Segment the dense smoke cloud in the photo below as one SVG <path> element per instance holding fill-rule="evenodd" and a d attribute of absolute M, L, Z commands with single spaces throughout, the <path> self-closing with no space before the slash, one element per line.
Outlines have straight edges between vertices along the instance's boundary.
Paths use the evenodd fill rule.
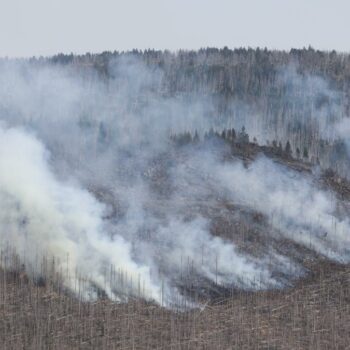
<path fill-rule="evenodd" d="M 146 296 L 152 295 L 156 296 L 160 293 L 154 293 L 158 288 L 150 281 L 149 272 L 149 267 L 136 264 L 131 257 L 131 245 L 121 237 L 117 235 L 110 239 L 108 235 L 108 231 L 102 219 L 105 208 L 101 203 L 97 202 L 93 196 L 75 184 L 65 184 L 57 180 L 47 165 L 48 155 L 43 145 L 32 136 L 21 130 L 1 128 L 0 133 L 0 184 L 1 218 L 0 222 L 2 242 L 7 242 L 14 246 L 30 265 L 35 265 L 34 259 L 39 255 L 48 254 L 57 258 L 67 271 L 66 280 L 70 287 L 74 287 L 74 280 L 77 270 L 83 275 L 90 276 L 93 283 L 107 292 L 108 296 L 112 297 L 114 291 L 109 287 L 105 288 L 106 282 L 103 274 L 106 266 L 113 265 L 117 267 L 122 266 L 135 281 L 140 277 L 146 285 Z"/>
<path fill-rule="evenodd" d="M 331 194 L 317 188 L 312 182 L 311 178 L 306 175 L 302 175 L 286 169 L 265 158 L 259 158 L 247 170 L 240 163 L 233 166 L 218 166 L 215 175 L 229 192 L 234 202 L 252 206 L 272 219 L 271 224 L 277 228 L 281 234 L 332 259 L 348 262 L 350 258 L 349 251 L 350 238 L 348 234 L 350 227 L 348 218 L 338 219 L 336 215 L 336 198 Z"/>
<path fill-rule="evenodd" d="M 240 161 L 224 162 L 220 157 L 226 146 L 210 144 L 205 150 L 195 146 L 179 152 L 168 139 L 171 134 L 197 130 L 201 134 L 213 127 L 219 129 L 235 122 L 213 119 L 214 105 L 204 96 L 167 96 L 163 89 L 161 72 L 126 56 L 122 60 L 110 62 L 108 79 L 100 77 L 93 69 L 51 66 L 37 66 L 29 63 L 3 62 L 0 68 L 0 117 L 3 123 L 0 130 L 0 236 L 3 243 L 8 241 L 28 263 L 34 265 L 37 253 L 57 257 L 66 271 L 65 282 L 72 289 L 76 273 L 89 276 L 92 285 L 105 291 L 109 297 L 124 300 L 129 296 L 141 296 L 171 305 L 180 292 L 186 270 L 198 277 L 199 281 L 250 289 L 280 287 L 287 283 L 291 275 L 300 276 L 304 270 L 297 261 L 272 246 L 255 254 L 245 251 L 231 240 L 215 236 L 211 229 L 211 217 L 202 211 L 217 210 L 222 199 L 261 213 L 266 217 L 274 240 L 287 238 L 333 259 L 349 261 L 348 220 L 336 218 L 335 198 L 313 185 L 311 178 L 275 164 L 262 157 L 245 168 Z M 112 283 L 105 271 L 112 267 L 121 275 Z M 93 289 L 86 288 L 86 296 L 93 296 Z"/>

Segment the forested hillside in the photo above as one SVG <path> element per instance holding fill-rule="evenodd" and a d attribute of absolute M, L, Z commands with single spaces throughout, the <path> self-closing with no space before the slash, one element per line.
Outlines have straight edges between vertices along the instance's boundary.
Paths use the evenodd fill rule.
<path fill-rule="evenodd" d="M 347 129 L 350 106 L 350 54 L 318 51 L 310 47 L 307 49 L 293 49 L 289 52 L 260 49 L 224 49 L 209 48 L 196 51 L 180 51 L 175 53 L 155 50 L 124 52 L 105 52 L 101 54 L 87 54 L 80 56 L 59 54 L 53 57 L 32 59 L 33 65 L 59 65 L 71 67 L 87 80 L 102 78 L 106 84 L 122 77 L 127 80 L 124 73 L 114 68 L 118 63 L 127 61 L 145 64 L 155 74 L 150 85 L 145 88 L 145 94 L 152 94 L 168 98 L 175 98 L 186 104 L 188 109 L 194 108 L 195 103 L 204 105 L 204 112 L 211 121 L 211 125 L 220 132 L 226 127 L 233 127 L 239 130 L 244 126 L 252 139 L 256 138 L 257 142 L 262 145 L 275 143 L 285 145 L 289 140 L 294 157 L 306 156 L 314 164 L 321 164 L 324 169 L 331 167 L 346 177 L 348 168 L 347 141 L 343 136 L 344 125 Z M 146 99 L 145 95 L 135 96 L 135 104 L 140 108 Z M 194 134 L 196 130 L 186 130 Z"/>
<path fill-rule="evenodd" d="M 0 59 L 0 337 L 7 348 L 21 349 L 164 348 L 178 349 L 275 348 L 344 348 L 349 337 L 350 187 L 349 175 L 350 119 L 350 54 L 316 51 L 311 48 L 287 52 L 256 49 L 204 49 L 197 51 L 162 52 L 154 50 L 77 55 L 58 55 L 48 58 Z"/>

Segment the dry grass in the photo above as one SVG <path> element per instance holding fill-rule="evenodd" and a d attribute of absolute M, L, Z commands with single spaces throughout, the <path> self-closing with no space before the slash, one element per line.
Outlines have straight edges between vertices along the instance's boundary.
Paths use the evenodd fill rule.
<path fill-rule="evenodd" d="M 228 291 L 225 297 L 215 299 L 208 303 L 205 308 L 178 312 L 172 311 L 141 300 L 133 300 L 123 304 L 119 304 L 105 299 L 100 299 L 94 302 L 85 302 L 61 289 L 58 275 L 53 275 L 45 281 L 29 279 L 19 266 L 13 271 L 0 270 L 0 339 L 1 349 L 186 349 L 347 349 L 350 345 L 350 266 L 341 266 L 324 261 L 312 262 L 312 273 L 293 288 L 283 291 L 248 292 L 240 291 Z"/>

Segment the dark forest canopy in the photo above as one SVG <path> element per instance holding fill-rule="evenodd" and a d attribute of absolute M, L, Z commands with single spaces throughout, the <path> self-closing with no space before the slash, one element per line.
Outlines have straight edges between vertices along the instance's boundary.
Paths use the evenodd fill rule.
<path fill-rule="evenodd" d="M 174 52 L 149 49 L 144 51 L 135 49 L 127 52 L 107 51 L 97 54 L 87 53 L 83 55 L 61 54 L 46 58 L 42 57 L 28 59 L 32 64 L 50 64 L 76 67 L 79 69 L 96 71 L 100 76 L 107 79 L 114 76 L 109 63 L 127 59 L 136 59 L 145 64 L 150 68 L 161 72 L 163 76 L 159 89 L 164 93 L 172 95 L 182 93 L 204 93 L 224 99 L 236 98 L 248 102 L 257 102 L 258 98 L 280 99 L 284 92 L 278 81 L 279 72 L 286 67 L 293 66 L 301 77 L 308 75 L 319 77 L 326 80 L 330 87 L 341 91 L 347 97 L 342 101 L 349 112 L 350 62 L 350 54 L 333 51 L 324 51 L 316 50 L 311 47 L 300 49 L 292 49 L 288 52 L 275 50 L 244 48 L 229 49 L 225 47 L 220 49 L 216 48 L 205 48 L 195 51 L 181 50 Z M 319 103 L 327 102 L 320 95 Z M 225 113 L 225 104 L 223 100 L 221 105 Z"/>
<path fill-rule="evenodd" d="M 198 68 L 211 69 L 212 74 L 219 74 L 221 69 L 225 68 L 231 73 L 241 74 L 249 72 L 254 78 L 267 78 L 273 76 L 276 67 L 291 64 L 298 64 L 299 72 L 306 72 L 316 74 L 329 79 L 338 84 L 348 84 L 350 76 L 350 54 L 333 51 L 324 51 L 316 50 L 311 47 L 300 49 L 291 49 L 289 52 L 283 51 L 263 49 L 242 48 L 230 49 L 225 47 L 221 49 L 217 48 L 204 48 L 197 51 L 180 50 L 176 52 L 165 51 L 149 49 L 150 50 L 139 50 L 135 49 L 127 52 L 107 51 L 98 54 L 88 53 L 83 55 L 63 54 L 61 53 L 51 57 L 46 58 L 42 57 L 29 59 L 33 62 L 47 62 L 59 64 L 75 64 L 90 65 L 102 68 L 107 66 L 110 59 L 117 59 L 124 56 L 134 56 L 139 58 L 150 65 L 156 65 L 161 68 L 166 69 L 175 65 L 174 69 L 186 66 L 192 68 L 194 73 Z"/>
<path fill-rule="evenodd" d="M 125 70 L 125 62 L 139 62 L 153 74 L 152 85 L 145 86 L 145 97 L 150 94 L 167 98 L 178 97 L 187 102 L 190 110 L 194 96 L 210 102 L 210 107 L 205 111 L 213 121 L 213 127 L 220 133 L 223 129 L 217 121 L 231 121 L 224 128 L 234 127 L 239 131 L 244 125 L 252 139 L 256 137 L 258 144 L 268 144 L 275 140 L 285 145 L 288 140 L 290 152 L 297 154 L 306 154 L 315 161 L 319 159 L 322 165 L 327 168 L 331 166 L 343 173 L 347 171 L 347 154 L 344 158 L 337 150 L 337 136 L 332 131 L 339 121 L 350 115 L 350 54 L 316 50 L 311 47 L 286 51 L 262 49 L 242 48 L 231 49 L 225 48 L 204 48 L 197 51 L 180 50 L 175 52 L 156 50 L 134 50 L 126 52 L 108 51 L 99 54 L 87 53 L 83 55 L 61 54 L 46 58 L 42 57 L 19 61 L 29 62 L 33 66 L 61 66 L 78 72 L 83 78 L 94 79 L 98 77 L 108 85 L 109 81 L 123 75 L 123 71 L 114 69 L 119 61 Z M 140 96 L 134 97 L 143 104 L 142 90 Z M 187 130 L 193 134 L 196 130 Z"/>
<path fill-rule="evenodd" d="M 292 49 L 288 52 L 275 50 L 244 48 L 231 49 L 225 48 L 204 48 L 197 51 L 180 50 L 176 52 L 164 51 L 151 49 L 145 50 L 139 50 L 135 49 L 127 52 L 107 51 L 98 54 L 88 53 L 83 55 L 65 54 L 61 53 L 51 57 L 35 57 L 28 59 L 17 59 L 21 61 L 28 61 L 34 64 L 70 65 L 86 69 L 93 69 L 105 78 L 111 77 L 110 62 L 132 58 L 140 60 L 151 68 L 159 70 L 165 75 L 162 83 L 162 89 L 171 94 L 191 91 L 218 94 L 228 98 L 236 97 L 250 101 L 267 94 L 271 95 L 278 94 L 271 86 L 276 87 L 276 77 L 281 68 L 293 65 L 299 74 L 310 74 L 326 79 L 332 87 L 348 93 L 350 81 L 350 54 L 333 51 L 324 51 L 316 50 L 311 47 L 300 49 Z M 10 59 L 0 59 L 5 62 Z"/>
<path fill-rule="evenodd" d="M 70 66 L 82 72 L 93 72 L 107 81 L 114 78 L 116 73 L 111 62 L 140 61 L 152 71 L 160 73 L 161 78 L 152 82 L 156 84 L 152 88 L 156 94 L 169 97 L 174 96 L 184 96 L 190 100 L 190 96 L 197 95 L 213 102 L 213 110 L 207 113 L 223 120 L 232 120 L 237 129 L 246 126 L 248 132 L 252 138 L 256 136 L 260 144 L 275 140 L 285 145 L 288 140 L 293 154 L 308 154 L 315 162 L 319 159 L 325 168 L 330 166 L 337 169 L 342 173 L 346 172 L 346 159 L 331 145 L 336 141 L 325 136 L 338 121 L 350 114 L 350 54 L 315 50 L 311 47 L 300 49 L 292 49 L 288 52 L 275 50 L 244 48 L 230 49 L 226 47 L 221 49 L 215 48 L 204 48 L 197 51 L 182 50 L 175 52 L 155 50 L 134 50 L 127 52 L 104 52 L 99 54 L 71 55 L 60 54 L 49 58 L 33 58 L 31 63 Z M 323 126 L 313 123 L 318 119 L 324 121 Z M 259 136 L 257 129 L 265 131 Z M 252 128 L 257 120 L 260 124 Z"/>

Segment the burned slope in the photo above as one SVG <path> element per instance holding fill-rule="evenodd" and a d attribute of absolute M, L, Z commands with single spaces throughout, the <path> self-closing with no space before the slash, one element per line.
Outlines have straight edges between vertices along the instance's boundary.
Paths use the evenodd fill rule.
<path fill-rule="evenodd" d="M 229 348 L 246 349 L 288 349 L 295 348 L 324 349 L 345 348 L 349 345 L 350 299 L 350 267 L 332 263 L 327 260 L 320 260 L 310 267 L 310 272 L 307 277 L 300 280 L 288 289 L 250 292 L 239 290 L 232 290 L 214 298 L 207 298 L 203 307 L 177 312 L 146 302 L 141 299 L 131 300 L 127 303 L 117 303 L 105 298 L 100 298 L 92 302 L 87 302 L 81 299 L 81 295 L 73 295 L 60 288 L 62 280 L 56 275 L 52 275 L 43 283 L 37 283 L 26 276 L 25 272 L 13 273 L 0 269 L 0 340 L 3 348 L 10 349 L 149 349 L 225 349 Z M 42 268 L 48 267 L 48 260 L 41 262 Z M 88 282 L 81 280 L 81 284 Z"/>
<path fill-rule="evenodd" d="M 332 96 L 330 86 L 316 77 L 304 77 L 295 69 L 280 67 L 281 71 L 271 83 L 279 106 L 298 113 L 279 114 L 279 107 L 266 120 L 263 107 L 254 112 L 235 100 L 228 101 L 238 107 L 224 111 L 207 95 L 188 91 L 189 86 L 180 94 L 167 92 L 168 75 L 127 53 L 115 61 L 108 62 L 108 76 L 102 77 L 92 68 L 82 72 L 76 66 L 44 65 L 21 62 L 2 62 L 1 121 L 0 192 L 0 231 L 3 242 L 10 240 L 27 264 L 35 265 L 37 255 L 42 253 L 57 257 L 57 271 L 66 271 L 62 282 L 70 291 L 75 288 L 77 276 L 87 275 L 94 289 L 103 290 L 111 299 L 123 301 L 139 296 L 172 307 L 174 300 L 182 302 L 185 274 L 188 281 L 196 277 L 196 290 L 209 285 L 246 290 L 281 288 L 288 286 L 307 273 L 302 257 L 320 256 L 341 263 L 347 263 L 349 258 L 349 225 L 347 201 L 330 188 L 337 183 L 322 181 L 321 168 L 328 164 L 316 154 L 322 140 L 336 141 L 341 135 L 322 135 L 323 126 L 341 101 L 331 99 L 325 116 L 318 107 L 319 119 L 309 118 L 308 112 L 323 91 Z M 340 111 L 331 125 L 335 128 L 345 115 Z M 87 287 L 83 295 L 94 298 L 94 293 Z M 271 133 L 264 127 L 265 123 L 276 131 Z M 299 94 L 300 86 L 305 86 L 305 94 Z M 340 143 L 338 151 L 347 150 Z"/>
<path fill-rule="evenodd" d="M 279 152 L 271 147 L 261 147 L 253 143 L 229 144 L 217 137 L 215 140 L 201 140 L 183 145 L 175 144 L 167 151 L 152 159 L 146 164 L 142 174 L 143 180 L 148 185 L 147 200 L 141 204 L 146 216 L 152 223 L 138 229 L 133 240 L 135 254 L 152 246 L 149 252 L 158 269 L 157 276 L 167 276 L 167 282 L 181 294 L 189 296 L 191 300 L 197 301 L 226 295 L 236 289 L 260 289 L 289 288 L 299 279 L 309 275 L 320 262 L 333 261 L 340 263 L 348 263 L 348 250 L 346 246 L 339 252 L 336 233 L 326 231 L 325 227 L 336 231 L 337 220 L 341 223 L 348 217 L 349 207 L 346 197 L 346 188 L 350 187 L 346 180 L 341 180 L 343 191 L 339 187 L 339 181 L 334 181 L 329 172 L 322 172 L 308 163 L 293 158 L 284 152 Z M 265 211 L 259 203 L 233 195 L 221 179 L 217 178 L 216 166 L 221 171 L 227 168 L 239 166 L 240 171 L 252 172 L 255 162 L 267 162 L 269 171 L 258 176 L 275 177 L 274 171 L 288 174 L 287 178 L 299 185 L 306 186 L 302 181 L 306 181 L 310 194 L 326 193 L 331 195 L 334 206 L 329 214 L 334 216 L 330 228 L 321 218 L 325 213 L 320 209 L 314 222 L 308 222 L 309 217 L 296 224 L 291 223 L 275 207 L 272 211 Z M 233 246 L 237 254 L 256 266 L 263 266 L 261 274 L 257 274 L 252 280 L 244 280 L 244 276 L 234 276 L 226 273 L 218 261 L 220 257 L 220 249 L 209 252 L 210 246 L 200 238 L 202 225 L 192 225 L 197 220 L 202 220 L 210 235 L 205 237 L 212 241 L 216 237 L 226 244 Z M 123 210 L 123 204 L 106 189 L 99 192 L 99 199 L 109 204 L 114 215 L 113 221 L 120 222 L 125 217 L 127 210 Z M 178 247 L 178 242 L 183 234 L 188 235 L 187 226 L 192 226 L 200 232 L 194 239 L 196 248 L 189 250 L 182 246 Z M 171 225 L 169 217 L 180 220 L 184 225 Z M 167 256 L 172 250 L 179 251 L 175 261 Z M 211 274 L 206 274 L 206 263 L 212 266 Z M 240 181 L 236 174 L 232 172 L 232 181 Z M 165 233 L 158 227 L 166 227 L 172 234 Z M 271 199 L 266 193 L 266 207 Z M 254 193 L 254 189 L 247 187 L 245 191 Z M 287 205 L 302 205 L 299 203 L 287 203 Z M 286 193 L 290 190 L 286 183 Z M 210 254 L 211 261 L 207 261 Z"/>

